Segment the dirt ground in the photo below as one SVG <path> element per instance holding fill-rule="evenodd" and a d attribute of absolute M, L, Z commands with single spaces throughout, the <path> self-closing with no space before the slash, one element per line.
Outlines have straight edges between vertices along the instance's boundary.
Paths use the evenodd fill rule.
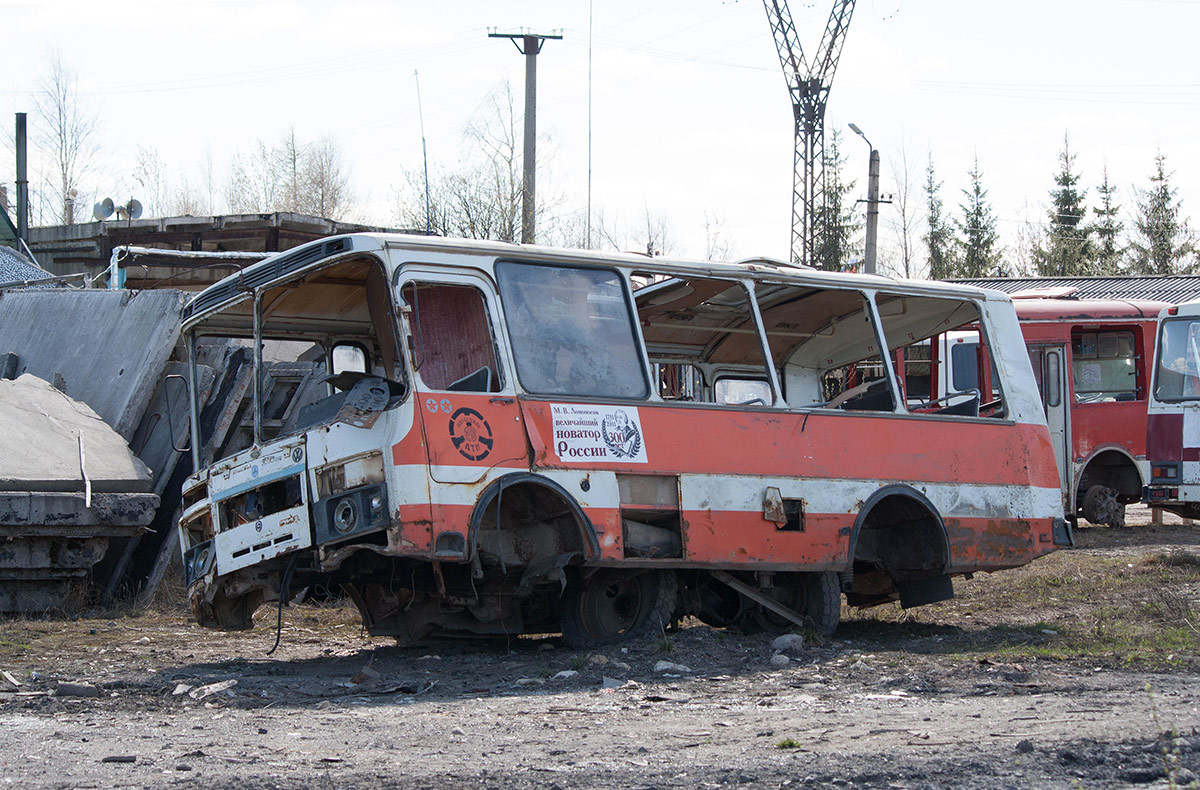
<path fill-rule="evenodd" d="M 724 631 L 690 621 L 665 636 L 596 652 L 572 652 L 555 636 L 494 641 L 436 641 L 412 649 L 362 635 L 353 611 L 336 606 L 285 609 L 279 649 L 271 656 L 276 612 L 263 610 L 256 630 L 227 635 L 198 629 L 178 607 L 128 616 L 94 613 L 71 620 L 19 620 L 0 623 L 0 785 L 24 788 L 448 788 L 692 788 L 696 787 L 1087 788 L 1196 786 L 1200 769 L 1200 655 L 1190 649 L 1132 662 L 1109 655 L 1060 657 L 1051 648 L 1075 618 L 1105 615 L 1069 609 L 1048 596 L 1032 613 L 986 604 L 990 584 L 1010 598 L 1035 565 L 957 583 L 958 599 L 919 614 L 848 612 L 835 638 L 776 655 L 771 636 Z M 1082 528 L 1078 548 L 1038 561 L 1068 574 L 1089 557 L 1132 559 L 1153 552 L 1200 549 L 1200 529 L 1172 519 L 1166 527 L 1148 527 L 1146 511 L 1136 511 L 1127 529 Z M 1200 592 L 1191 586 L 1184 621 L 1194 632 Z"/>

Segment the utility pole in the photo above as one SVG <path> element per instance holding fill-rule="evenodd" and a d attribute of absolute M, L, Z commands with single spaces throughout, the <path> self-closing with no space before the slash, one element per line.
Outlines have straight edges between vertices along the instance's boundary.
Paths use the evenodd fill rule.
<path fill-rule="evenodd" d="M 876 274 L 877 234 L 880 198 L 879 189 L 880 165 L 880 155 L 859 127 L 853 123 L 849 123 L 849 128 L 866 142 L 869 148 L 869 160 L 868 183 L 866 237 L 865 244 L 865 274 Z"/>
<path fill-rule="evenodd" d="M 536 158 L 536 58 L 547 39 L 562 40 L 562 34 L 498 33 L 493 29 L 487 34 L 493 38 L 509 38 L 526 59 L 524 137 L 522 203 L 522 243 L 532 245 L 535 241 L 535 215 L 536 199 L 535 180 Z"/>

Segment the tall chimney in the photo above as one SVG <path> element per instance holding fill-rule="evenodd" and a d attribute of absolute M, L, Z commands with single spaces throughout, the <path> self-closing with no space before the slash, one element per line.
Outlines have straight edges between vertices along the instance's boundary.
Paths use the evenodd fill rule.
<path fill-rule="evenodd" d="M 29 214 L 29 197 L 27 173 L 27 152 L 26 113 L 16 113 L 16 171 L 17 203 L 17 229 L 18 237 L 23 244 L 28 246 Z"/>

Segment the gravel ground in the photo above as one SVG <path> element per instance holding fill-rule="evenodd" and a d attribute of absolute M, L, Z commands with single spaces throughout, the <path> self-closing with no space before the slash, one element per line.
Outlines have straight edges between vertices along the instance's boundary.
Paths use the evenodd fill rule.
<path fill-rule="evenodd" d="M 27 788 L 175 787 L 202 788 L 589 788 L 798 787 L 963 788 L 1196 787 L 1200 759 L 1200 661 L 1131 667 L 1087 660 L 1050 660 L 1033 651 L 1018 660 L 980 649 L 982 632 L 972 623 L 948 625 L 862 620 L 847 622 L 832 641 L 780 649 L 769 636 L 718 630 L 690 621 L 665 636 L 596 652 L 572 652 L 555 636 L 494 641 L 436 641 L 412 649 L 364 636 L 349 610 L 330 606 L 287 609 L 280 648 L 272 655 L 274 611 L 254 631 L 226 635 L 197 629 L 176 609 L 127 617 L 97 616 L 65 621 L 10 621 L 0 628 L 0 785 Z M 1134 530 L 1084 530 L 1089 552 L 1158 551 Z M 1196 544 L 1198 530 L 1176 522 L 1171 530 L 1155 530 L 1152 540 Z"/>

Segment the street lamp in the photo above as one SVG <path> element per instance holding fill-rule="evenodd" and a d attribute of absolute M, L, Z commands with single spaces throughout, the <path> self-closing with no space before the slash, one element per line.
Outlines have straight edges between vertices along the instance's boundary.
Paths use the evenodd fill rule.
<path fill-rule="evenodd" d="M 876 272 L 877 233 L 879 208 L 879 185 L 880 155 L 857 125 L 850 123 L 849 128 L 867 143 L 870 150 L 868 183 L 866 240 L 865 245 L 865 273 L 872 274 Z"/>

